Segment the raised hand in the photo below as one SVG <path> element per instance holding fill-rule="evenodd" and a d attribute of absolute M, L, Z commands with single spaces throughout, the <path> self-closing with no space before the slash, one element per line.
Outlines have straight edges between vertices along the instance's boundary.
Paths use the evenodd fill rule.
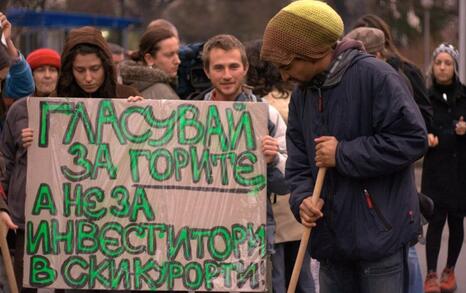
<path fill-rule="evenodd" d="M 5 38 L 6 42 L 7 41 L 11 40 L 11 28 L 12 28 L 11 24 L 8 20 L 6 16 L 1 11 L 0 13 L 0 23 L 2 27 L 3 34 Z"/>

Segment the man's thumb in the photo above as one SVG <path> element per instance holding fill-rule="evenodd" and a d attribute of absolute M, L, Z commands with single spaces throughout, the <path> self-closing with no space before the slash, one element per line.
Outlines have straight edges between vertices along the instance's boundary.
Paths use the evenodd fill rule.
<path fill-rule="evenodd" d="M 19 227 L 18 226 L 12 222 L 13 221 L 9 218 L 10 219 L 7 219 L 6 223 L 9 228 L 15 230 Z"/>

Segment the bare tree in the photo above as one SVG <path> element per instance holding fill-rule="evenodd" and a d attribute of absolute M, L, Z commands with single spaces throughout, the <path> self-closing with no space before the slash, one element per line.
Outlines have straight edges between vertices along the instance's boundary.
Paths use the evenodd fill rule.
<path fill-rule="evenodd" d="M 66 0 L 66 3 L 65 7 L 66 11 L 73 12 L 79 12 L 96 14 L 105 15 L 117 15 L 117 1 L 106 1 L 84 0 Z"/>
<path fill-rule="evenodd" d="M 125 12 L 124 13 L 125 16 L 133 16 L 142 18 L 144 21 L 143 25 L 146 26 L 151 20 L 156 19 L 162 17 L 163 13 L 177 0 L 141 0 L 135 1 L 121 0 L 122 5 L 126 6 L 124 8 Z"/>
<path fill-rule="evenodd" d="M 7 7 L 8 7 L 9 1 L 7 0 L 0 0 L 0 11 L 6 11 Z"/>
<path fill-rule="evenodd" d="M 182 39 L 186 42 L 202 41 L 216 34 L 225 33 L 233 34 L 242 40 L 248 40 L 261 38 L 266 25 L 272 16 L 281 8 L 291 2 L 288 0 L 273 1 L 267 0 L 237 0 L 233 1 L 229 0 L 176 0 L 168 7 L 162 16 L 175 24 L 179 30 Z"/>
<path fill-rule="evenodd" d="M 9 3 L 11 7 L 18 7 L 31 9 L 36 10 L 43 10 L 46 8 L 47 0 L 16 0 L 14 1 L 5 1 L 5 2 Z"/>

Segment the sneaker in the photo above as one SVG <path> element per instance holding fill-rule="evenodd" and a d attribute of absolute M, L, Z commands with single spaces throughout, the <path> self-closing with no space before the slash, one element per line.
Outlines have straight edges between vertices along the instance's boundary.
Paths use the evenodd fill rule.
<path fill-rule="evenodd" d="M 457 288 L 457 285 L 455 276 L 453 268 L 445 268 L 443 271 L 441 276 L 440 287 L 442 293 L 450 293 L 454 292 Z"/>
<path fill-rule="evenodd" d="M 440 288 L 438 281 L 438 278 L 436 272 L 429 272 L 427 276 L 426 277 L 424 284 L 424 292 L 427 293 L 441 293 Z"/>

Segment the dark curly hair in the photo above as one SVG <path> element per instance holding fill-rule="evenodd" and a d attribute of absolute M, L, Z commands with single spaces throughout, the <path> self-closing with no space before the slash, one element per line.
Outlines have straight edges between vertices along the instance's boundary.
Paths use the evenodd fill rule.
<path fill-rule="evenodd" d="M 94 54 L 101 60 L 105 76 L 103 83 L 96 92 L 91 95 L 95 98 L 112 98 L 116 97 L 116 76 L 112 61 L 99 47 L 89 44 L 79 44 L 71 49 L 67 55 L 62 57 L 62 66 L 57 85 L 57 97 L 85 97 L 89 96 L 77 83 L 73 74 L 73 64 L 75 57 L 79 54 L 83 55 Z"/>
<path fill-rule="evenodd" d="M 290 84 L 282 80 L 280 73 L 277 67 L 269 62 L 260 59 L 260 53 L 262 45 L 262 40 L 251 41 L 245 42 L 246 53 L 248 58 L 249 66 L 247 77 L 247 84 L 253 87 L 253 93 L 258 96 L 263 97 L 273 90 L 278 91 L 284 98 L 288 98 L 288 91 L 291 87 Z"/>

